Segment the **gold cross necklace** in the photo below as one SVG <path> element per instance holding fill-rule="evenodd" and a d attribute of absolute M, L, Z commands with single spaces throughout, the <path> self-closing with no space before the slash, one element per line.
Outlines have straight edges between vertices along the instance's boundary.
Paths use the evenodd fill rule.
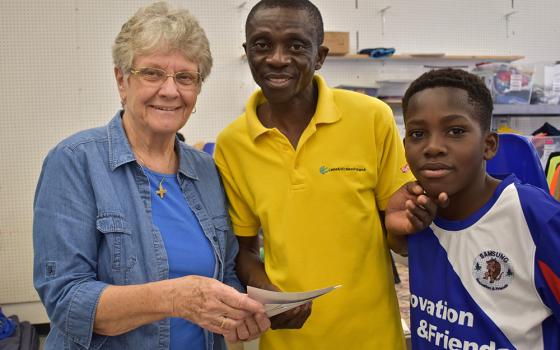
<path fill-rule="evenodd" d="M 158 190 L 155 193 L 162 199 L 164 199 L 164 197 L 167 192 L 167 190 L 163 187 L 163 183 L 165 179 L 165 176 L 162 176 L 158 186 Z M 135 154 L 141 164 L 148 168 L 146 164 L 141 157 L 137 154 Z M 149 182 L 150 181 L 149 179 L 149 175 L 148 178 Z M 173 158 L 172 156 L 171 160 Z M 171 163 L 171 162 L 172 161 L 168 162 Z"/>
<path fill-rule="evenodd" d="M 165 178 L 166 177 L 162 177 L 161 181 L 159 183 L 159 188 L 155 193 L 160 196 L 161 199 L 163 199 L 165 194 L 167 193 L 167 191 L 163 186 L 163 182 Z"/>

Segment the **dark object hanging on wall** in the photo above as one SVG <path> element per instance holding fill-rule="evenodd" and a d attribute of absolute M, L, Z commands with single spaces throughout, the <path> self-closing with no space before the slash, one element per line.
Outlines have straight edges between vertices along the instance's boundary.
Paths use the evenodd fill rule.
<path fill-rule="evenodd" d="M 538 134 L 543 134 L 546 136 L 560 136 L 560 130 L 559 130 L 555 127 L 547 122 L 545 122 L 542 126 L 533 132 L 532 135 L 534 136 Z"/>

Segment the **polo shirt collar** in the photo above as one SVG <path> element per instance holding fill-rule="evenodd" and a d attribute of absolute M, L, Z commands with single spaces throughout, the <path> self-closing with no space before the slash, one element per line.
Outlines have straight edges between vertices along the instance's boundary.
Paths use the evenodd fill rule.
<path fill-rule="evenodd" d="M 328 124 L 336 122 L 341 119 L 341 115 L 335 103 L 332 91 L 321 76 L 316 74 L 313 79 L 317 84 L 319 93 L 316 111 L 309 124 L 317 125 L 320 124 Z M 249 134 L 253 140 L 270 130 L 263 125 L 258 118 L 256 112 L 258 106 L 266 102 L 266 99 L 260 89 L 251 95 L 247 103 L 245 113 L 247 119 L 248 131 Z"/>

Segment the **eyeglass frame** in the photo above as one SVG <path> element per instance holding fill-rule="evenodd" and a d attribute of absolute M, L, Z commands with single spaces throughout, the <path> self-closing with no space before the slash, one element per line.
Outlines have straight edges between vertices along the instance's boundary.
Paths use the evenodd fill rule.
<path fill-rule="evenodd" d="M 168 78 L 171 76 L 178 89 L 193 90 L 200 87 L 203 81 L 202 76 L 199 72 L 195 71 L 186 70 L 177 72 L 173 74 L 169 73 L 163 69 L 155 67 L 140 67 L 136 68 L 132 67 L 128 72 L 132 75 L 139 76 L 143 80 L 149 83 L 153 83 L 155 85 L 159 82 L 159 86 L 163 85 Z M 195 74 L 198 78 L 197 82 L 190 85 L 186 85 L 177 82 L 177 75 L 182 73 Z M 160 81 L 150 81 L 140 74 L 146 69 L 150 69 L 161 72 L 165 74 Z"/>

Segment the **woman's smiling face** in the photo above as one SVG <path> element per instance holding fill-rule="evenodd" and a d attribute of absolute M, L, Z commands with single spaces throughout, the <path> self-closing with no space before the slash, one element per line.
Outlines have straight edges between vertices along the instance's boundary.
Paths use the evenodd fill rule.
<path fill-rule="evenodd" d="M 120 96 L 124 103 L 124 118 L 137 127 L 146 128 L 153 134 L 174 134 L 185 125 L 195 105 L 200 88 L 200 86 L 190 89 L 179 88 L 172 77 L 167 77 L 161 85 L 145 82 L 141 76 L 122 72 L 116 68 L 116 74 Z M 169 74 L 186 71 L 198 72 L 198 66 L 184 57 L 180 52 L 176 51 L 171 53 L 157 53 L 135 57 L 133 64 L 134 69 L 150 67 L 164 70 Z"/>

